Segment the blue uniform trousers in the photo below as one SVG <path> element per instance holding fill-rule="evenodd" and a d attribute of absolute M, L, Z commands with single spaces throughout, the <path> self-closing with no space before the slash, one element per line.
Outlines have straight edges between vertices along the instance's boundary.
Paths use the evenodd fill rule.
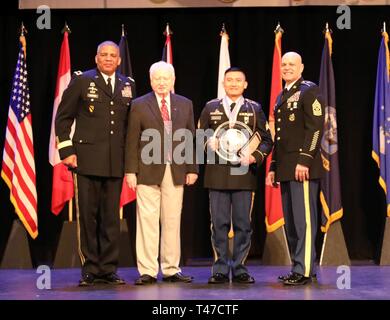
<path fill-rule="evenodd" d="M 281 187 L 282 199 L 285 222 L 285 228 L 293 265 L 292 271 L 308 277 L 315 274 L 315 260 L 316 256 L 315 247 L 315 242 L 318 222 L 319 188 L 319 179 L 302 182 L 292 181 L 281 182 Z"/>
<path fill-rule="evenodd" d="M 251 214 L 254 192 L 246 190 L 221 190 L 209 189 L 211 221 L 211 242 L 213 247 L 215 259 L 212 270 L 212 274 L 221 273 L 229 277 L 230 269 L 234 277 L 248 272 L 244 264 L 250 248 L 252 231 L 251 224 Z M 234 238 L 233 239 L 233 252 L 231 261 L 230 262 L 228 249 L 229 245 L 228 233 L 230 229 L 231 223 L 233 223 Z"/>

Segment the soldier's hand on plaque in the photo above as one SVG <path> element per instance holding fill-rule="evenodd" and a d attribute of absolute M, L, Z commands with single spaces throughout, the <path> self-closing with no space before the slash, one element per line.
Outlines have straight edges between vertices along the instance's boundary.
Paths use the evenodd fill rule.
<path fill-rule="evenodd" d="M 240 157 L 241 155 L 240 160 L 241 165 L 246 166 L 248 166 L 256 162 L 256 160 L 254 156 L 250 154 L 246 153 L 242 153 L 241 152 Z"/>
<path fill-rule="evenodd" d="M 214 137 L 210 137 L 207 142 L 207 143 L 209 147 L 212 151 L 216 151 L 218 149 L 219 145 L 218 139 Z"/>

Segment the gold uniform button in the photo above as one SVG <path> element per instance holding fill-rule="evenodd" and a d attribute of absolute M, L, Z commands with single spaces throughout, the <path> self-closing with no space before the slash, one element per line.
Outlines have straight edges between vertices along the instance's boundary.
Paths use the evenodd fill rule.
<path fill-rule="evenodd" d="M 280 131 L 280 128 L 278 126 L 277 131 Z"/>
<path fill-rule="evenodd" d="M 91 99 L 91 102 L 94 102 L 94 99 Z"/>
<path fill-rule="evenodd" d="M 114 121 L 111 121 L 111 124 L 114 124 Z"/>
<path fill-rule="evenodd" d="M 280 140 L 280 137 L 277 137 L 277 140 Z"/>
<path fill-rule="evenodd" d="M 281 119 L 279 118 L 276 120 L 279 122 L 281 122 Z"/>
<path fill-rule="evenodd" d="M 279 109 L 278 112 L 279 113 L 282 111 Z"/>
<path fill-rule="evenodd" d="M 113 135 L 115 133 L 112 131 L 110 131 L 110 134 Z"/>
<path fill-rule="evenodd" d="M 299 149 L 300 152 L 302 152 L 302 149 Z"/>
<path fill-rule="evenodd" d="M 113 116 L 115 112 L 113 111 L 110 112 Z"/>
<path fill-rule="evenodd" d="M 112 101 L 111 100 L 110 105 L 114 105 L 114 102 Z"/>
<path fill-rule="evenodd" d="M 82 143 L 83 141 L 84 140 L 79 140 L 79 143 Z"/>

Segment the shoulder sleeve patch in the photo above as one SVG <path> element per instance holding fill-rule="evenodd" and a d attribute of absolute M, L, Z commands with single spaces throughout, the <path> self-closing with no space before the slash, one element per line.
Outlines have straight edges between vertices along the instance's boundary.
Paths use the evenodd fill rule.
<path fill-rule="evenodd" d="M 74 71 L 74 75 L 79 76 L 83 74 L 83 72 L 79 70 L 78 71 Z"/>

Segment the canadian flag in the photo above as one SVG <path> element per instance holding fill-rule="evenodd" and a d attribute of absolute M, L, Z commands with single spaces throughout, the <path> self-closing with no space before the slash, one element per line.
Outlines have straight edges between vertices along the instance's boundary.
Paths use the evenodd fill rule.
<path fill-rule="evenodd" d="M 63 165 L 60 159 L 58 150 L 56 146 L 55 123 L 56 114 L 64 91 L 67 87 L 71 78 L 70 55 L 68 37 L 68 32 L 64 32 L 64 35 L 61 47 L 55 94 L 52 118 L 51 131 L 49 147 L 49 161 L 53 168 L 53 177 L 51 211 L 56 215 L 57 215 L 61 212 L 67 201 L 71 200 L 74 195 L 74 188 L 72 174 L 65 165 Z"/>

